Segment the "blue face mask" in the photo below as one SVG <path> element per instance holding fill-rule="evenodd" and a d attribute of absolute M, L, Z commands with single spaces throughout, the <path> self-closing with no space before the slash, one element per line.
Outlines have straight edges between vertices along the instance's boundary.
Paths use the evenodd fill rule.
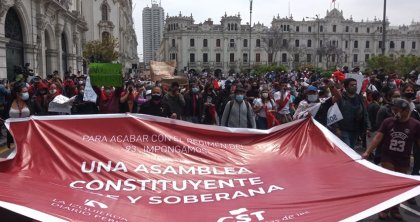
<path fill-rule="evenodd" d="M 244 99 L 244 95 L 237 95 L 236 94 L 235 99 L 237 102 L 242 102 Z"/>
<path fill-rule="evenodd" d="M 199 92 L 199 89 L 194 87 L 193 89 L 192 87 L 192 92 L 195 93 Z"/>

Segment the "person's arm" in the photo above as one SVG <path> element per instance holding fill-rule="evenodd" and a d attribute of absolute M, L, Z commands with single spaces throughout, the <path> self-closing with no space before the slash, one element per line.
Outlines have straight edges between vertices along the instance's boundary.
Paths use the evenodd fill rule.
<path fill-rule="evenodd" d="M 373 139 L 371 143 L 364 153 L 362 154 L 362 158 L 365 159 L 367 159 L 372 152 L 381 142 L 383 138 L 383 133 L 379 132 L 377 132 L 377 133 Z"/>
<path fill-rule="evenodd" d="M 128 90 L 124 93 L 124 95 L 120 97 L 120 103 L 125 103 L 128 99 L 128 97 L 130 93 Z"/>
<path fill-rule="evenodd" d="M 332 96 L 332 100 L 333 104 L 334 104 L 340 100 L 341 100 L 342 96 L 340 91 L 335 87 L 335 83 L 331 81 L 330 81 L 328 85 L 329 90 L 330 89 Z"/>

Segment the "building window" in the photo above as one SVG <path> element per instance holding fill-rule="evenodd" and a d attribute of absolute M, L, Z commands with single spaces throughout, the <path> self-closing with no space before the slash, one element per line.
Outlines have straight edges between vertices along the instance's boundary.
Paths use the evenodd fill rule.
<path fill-rule="evenodd" d="M 357 33 L 358 33 L 359 30 L 357 26 L 355 29 L 356 34 Z"/>
<path fill-rule="evenodd" d="M 273 55 L 274 54 L 270 53 L 268 55 L 268 63 L 273 63 Z"/>
<path fill-rule="evenodd" d="M 383 27 L 380 27 L 380 33 L 384 32 L 383 31 Z"/>
<path fill-rule="evenodd" d="M 177 57 L 175 53 L 172 53 L 171 56 L 171 60 L 177 60 Z"/>
<path fill-rule="evenodd" d="M 319 55 L 319 60 L 318 60 L 321 64 L 323 60 L 323 59 L 322 55 Z"/>
<path fill-rule="evenodd" d="M 208 54 L 207 53 L 203 53 L 203 62 L 206 63 L 208 62 Z"/>
<path fill-rule="evenodd" d="M 269 47 L 271 48 L 271 46 L 272 48 L 274 43 L 273 39 L 269 39 L 268 46 Z"/>
<path fill-rule="evenodd" d="M 299 42 L 299 40 L 295 40 L 295 47 L 299 47 L 300 40 Z"/>
<path fill-rule="evenodd" d="M 356 41 L 358 40 L 354 41 L 354 48 L 358 48 L 358 41 Z"/>
<path fill-rule="evenodd" d="M 221 62 L 221 55 L 222 54 L 218 53 L 216 55 L 216 62 L 219 63 Z"/>
<path fill-rule="evenodd" d="M 176 43 L 175 39 L 172 39 L 172 47 L 175 47 L 175 43 Z"/>
<path fill-rule="evenodd" d="M 333 25 L 333 32 L 336 32 L 337 26 L 335 25 Z"/>
<path fill-rule="evenodd" d="M 358 62 L 358 56 L 359 55 L 355 54 L 353 56 L 353 62 Z"/>
<path fill-rule="evenodd" d="M 319 29 L 319 32 L 323 32 L 323 26 L 321 25 Z"/>
<path fill-rule="evenodd" d="M 370 55 L 369 54 L 365 54 L 365 62 L 368 62 Z"/>
<path fill-rule="evenodd" d="M 308 26 L 308 32 L 312 32 L 312 27 L 310 26 Z"/>
<path fill-rule="evenodd" d="M 208 40 L 207 39 L 203 39 L 203 46 L 204 48 L 208 47 Z"/>
<path fill-rule="evenodd" d="M 287 39 L 282 39 L 282 45 L 283 47 L 287 47 Z"/>
<path fill-rule="evenodd" d="M 394 41 L 390 41 L 390 48 L 393 49 L 395 48 L 395 44 Z"/>
<path fill-rule="evenodd" d="M 106 4 L 102 4 L 101 8 L 102 18 L 103 21 L 108 21 L 109 17 L 109 10 L 107 5 Z"/>
<path fill-rule="evenodd" d="M 194 39 L 190 39 L 190 47 L 194 47 L 195 45 L 195 40 Z"/>
<path fill-rule="evenodd" d="M 312 42 L 313 41 L 309 40 L 307 42 L 307 47 L 310 48 L 312 47 Z"/>
<path fill-rule="evenodd" d="M 256 39 L 256 47 L 261 47 L 261 40 L 260 39 Z"/>
<path fill-rule="evenodd" d="M 110 35 L 108 31 L 107 33 L 106 31 L 102 33 L 102 41 L 106 41 L 110 39 Z"/>
<path fill-rule="evenodd" d="M 367 33 L 370 33 L 370 28 L 368 26 L 367 31 Z"/>
<path fill-rule="evenodd" d="M 336 61 L 336 54 L 332 54 L 331 57 L 331 61 L 335 63 Z"/>
<path fill-rule="evenodd" d="M 235 47 L 235 43 L 234 39 L 230 39 L 230 48 L 234 48 Z"/>
<path fill-rule="evenodd" d="M 216 39 L 216 47 L 221 47 L 221 40 L 220 39 Z"/>
<path fill-rule="evenodd" d="M 416 42 L 414 40 L 412 43 L 412 49 L 416 49 Z"/>
<path fill-rule="evenodd" d="M 344 62 L 347 63 L 348 62 L 348 58 L 347 53 L 344 58 Z"/>
<path fill-rule="evenodd" d="M 236 54 L 232 53 L 230 55 L 230 61 L 232 64 L 235 60 L 235 55 Z"/>
<path fill-rule="evenodd" d="M 260 53 L 256 53 L 256 61 L 258 64 L 261 60 L 260 57 Z"/>
<path fill-rule="evenodd" d="M 192 53 L 190 55 L 190 62 L 193 63 L 195 62 L 195 55 L 196 54 Z"/>
<path fill-rule="evenodd" d="M 365 48 L 369 49 L 370 47 L 370 41 L 366 41 L 366 43 Z"/>
<path fill-rule="evenodd" d="M 323 45 L 323 41 L 321 40 L 318 42 L 321 44 L 319 44 L 321 48 Z"/>
<path fill-rule="evenodd" d="M 246 48 L 248 47 L 248 41 L 249 40 L 245 39 L 243 41 L 243 47 Z"/>
<path fill-rule="evenodd" d="M 381 49 L 382 49 L 382 41 L 379 41 L 378 44 L 378 48 Z"/>
<path fill-rule="evenodd" d="M 249 54 L 245 53 L 243 55 L 243 61 L 244 63 L 248 63 L 248 55 Z"/>
<path fill-rule="evenodd" d="M 401 41 L 401 49 L 405 49 L 405 41 Z"/>
<path fill-rule="evenodd" d="M 298 26 L 296 26 L 296 32 L 299 32 L 300 31 L 300 27 Z"/>
<path fill-rule="evenodd" d="M 345 31 L 347 34 L 349 31 L 349 26 L 346 26 Z"/>
<path fill-rule="evenodd" d="M 312 62 L 312 55 L 311 54 L 307 54 L 306 58 L 307 56 L 307 61 L 305 62 L 310 63 Z"/>
<path fill-rule="evenodd" d="M 299 62 L 300 61 L 299 58 L 299 54 L 295 54 L 294 57 L 294 62 Z"/>
<path fill-rule="evenodd" d="M 348 41 L 346 39 L 345 43 L 345 47 L 347 50 L 348 46 Z"/>
<path fill-rule="evenodd" d="M 282 55 L 282 63 L 287 63 L 287 55 L 288 54 L 284 53 Z"/>

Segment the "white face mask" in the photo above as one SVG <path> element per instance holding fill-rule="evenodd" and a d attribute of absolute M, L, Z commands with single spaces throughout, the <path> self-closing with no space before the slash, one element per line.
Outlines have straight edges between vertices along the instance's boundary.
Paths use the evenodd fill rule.
<path fill-rule="evenodd" d="M 57 90 L 56 89 L 53 89 L 49 90 L 50 94 L 55 94 Z"/>
<path fill-rule="evenodd" d="M 309 102 L 316 102 L 318 99 L 318 95 L 314 94 L 316 95 L 308 95 L 307 98 Z"/>

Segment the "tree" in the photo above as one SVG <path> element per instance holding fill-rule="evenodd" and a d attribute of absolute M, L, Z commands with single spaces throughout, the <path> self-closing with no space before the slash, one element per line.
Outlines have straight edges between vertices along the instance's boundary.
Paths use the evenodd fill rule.
<path fill-rule="evenodd" d="M 411 71 L 415 70 L 420 71 L 420 56 L 408 55 L 410 56 L 403 56 L 399 57 L 396 61 L 396 69 L 399 74 L 403 76 L 408 75 Z"/>
<path fill-rule="evenodd" d="M 394 59 L 390 57 L 381 55 L 377 55 L 379 56 L 374 56 L 369 59 L 367 63 L 367 68 L 369 68 L 371 70 L 378 70 L 383 69 L 385 73 L 394 73 L 396 70 L 396 64 Z"/>
<path fill-rule="evenodd" d="M 322 57 L 326 57 L 327 61 L 327 68 L 331 68 L 330 67 L 331 64 L 329 63 L 332 57 L 335 56 L 335 60 L 334 60 L 332 65 L 336 66 L 337 64 L 341 64 L 342 62 L 342 58 L 344 54 L 344 51 L 336 46 L 337 45 L 329 44 L 327 45 L 321 46 L 316 50 L 316 54 Z"/>
<path fill-rule="evenodd" d="M 117 60 L 119 56 L 119 54 L 116 50 L 116 49 L 119 45 L 118 41 L 116 38 L 112 37 L 107 37 L 109 38 L 106 38 L 102 41 L 97 40 L 89 42 L 85 45 L 83 53 L 84 58 L 90 62 L 91 63 L 110 63 Z"/>
<path fill-rule="evenodd" d="M 267 54 L 272 55 L 272 61 L 275 62 L 277 57 L 278 52 L 282 50 L 287 50 L 289 47 L 289 43 L 290 39 L 288 40 L 284 38 L 285 34 L 279 27 L 272 26 L 268 32 L 262 37 L 262 41 L 263 43 L 262 45 Z"/>

